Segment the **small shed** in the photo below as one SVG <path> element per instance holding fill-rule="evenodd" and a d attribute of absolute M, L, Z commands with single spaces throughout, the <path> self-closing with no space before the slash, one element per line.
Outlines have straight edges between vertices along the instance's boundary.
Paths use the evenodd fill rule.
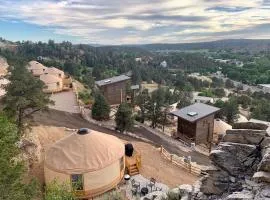
<path fill-rule="evenodd" d="M 46 185 L 55 180 L 60 184 L 67 184 L 74 190 L 76 195 L 80 198 L 87 199 L 100 195 L 116 187 L 123 177 L 125 168 L 125 148 L 123 142 L 114 136 L 91 130 L 85 129 L 81 129 L 76 133 L 74 133 L 60 140 L 54 144 L 46 151 L 44 165 L 45 181 Z"/>
<path fill-rule="evenodd" d="M 96 82 L 97 87 L 98 87 L 110 105 L 121 104 L 121 103 L 126 101 L 127 96 L 126 93 L 127 87 L 128 85 L 127 84 L 130 79 L 130 77 L 125 75 L 119 75 L 121 76 L 117 76 L 102 80 Z"/>
<path fill-rule="evenodd" d="M 221 109 L 206 104 L 200 103 L 196 103 L 194 104 L 175 111 L 171 112 L 172 115 L 177 117 L 178 119 L 177 132 L 175 136 L 177 138 L 179 138 L 188 143 L 202 144 L 206 144 L 207 145 L 212 143 L 213 137 L 214 121 L 214 117 L 215 113 L 219 111 Z"/>
<path fill-rule="evenodd" d="M 45 83 L 45 88 L 43 90 L 45 93 L 49 93 L 60 92 L 63 90 L 63 83 L 62 79 L 54 75 L 48 74 L 44 74 L 40 75 L 40 80 Z"/>

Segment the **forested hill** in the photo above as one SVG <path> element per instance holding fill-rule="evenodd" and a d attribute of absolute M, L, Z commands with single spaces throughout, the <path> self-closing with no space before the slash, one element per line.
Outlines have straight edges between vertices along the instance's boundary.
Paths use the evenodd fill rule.
<path fill-rule="evenodd" d="M 150 51 L 172 50 L 182 50 L 180 51 L 189 50 L 199 50 L 203 49 L 214 50 L 219 50 L 230 49 L 236 51 L 252 51 L 256 52 L 265 51 L 270 51 L 270 40 L 264 39 L 266 40 L 260 39 L 256 40 L 246 39 L 230 39 L 228 40 L 222 40 L 209 42 L 193 43 L 188 43 L 166 44 L 153 44 L 139 45 L 139 47 L 143 48 Z"/>

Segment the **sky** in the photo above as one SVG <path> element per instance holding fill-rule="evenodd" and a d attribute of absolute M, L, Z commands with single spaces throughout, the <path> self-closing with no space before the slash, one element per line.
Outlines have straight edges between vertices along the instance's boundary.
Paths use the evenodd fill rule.
<path fill-rule="evenodd" d="M 14 41 L 30 40 L 35 41 L 45 41 L 52 39 L 58 42 L 65 41 L 70 41 L 74 43 L 105 44 L 137 44 L 160 43 L 176 43 L 199 42 L 210 41 L 224 39 L 270 39 L 270 0 L 41 0 L 0 0 L 0 37 Z"/>

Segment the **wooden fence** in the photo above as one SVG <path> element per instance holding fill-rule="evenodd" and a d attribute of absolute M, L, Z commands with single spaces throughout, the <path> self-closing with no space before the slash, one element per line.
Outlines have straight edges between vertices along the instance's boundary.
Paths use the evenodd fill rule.
<path fill-rule="evenodd" d="M 176 155 L 172 154 L 171 154 L 165 149 L 161 146 L 160 151 L 162 155 L 172 163 L 177 166 L 181 167 L 187 170 L 191 173 L 195 175 L 200 176 L 201 174 L 201 168 L 194 162 L 189 161 L 188 158 L 180 157 Z"/>

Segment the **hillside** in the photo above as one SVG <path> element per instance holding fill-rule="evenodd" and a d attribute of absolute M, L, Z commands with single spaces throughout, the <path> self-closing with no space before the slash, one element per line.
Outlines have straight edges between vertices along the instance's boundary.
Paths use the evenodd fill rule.
<path fill-rule="evenodd" d="M 267 40 L 260 39 L 256 40 L 246 39 L 231 39 L 227 40 L 223 40 L 207 42 L 195 43 L 187 43 L 165 44 L 159 43 L 161 44 L 153 44 L 139 45 L 140 47 L 150 51 L 172 50 L 202 50 L 200 49 L 216 50 L 231 49 L 235 51 L 254 51 L 258 52 L 261 51 L 270 50 L 270 40 L 265 39 Z"/>

